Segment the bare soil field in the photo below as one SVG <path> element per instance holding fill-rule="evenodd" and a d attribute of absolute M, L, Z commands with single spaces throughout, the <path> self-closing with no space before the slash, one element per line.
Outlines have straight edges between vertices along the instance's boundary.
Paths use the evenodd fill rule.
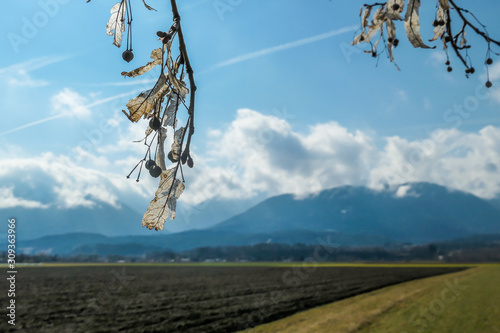
<path fill-rule="evenodd" d="M 6 315 L 0 324 L 0 331 L 45 332 L 197 332 L 235 332 L 279 319 L 301 311 L 391 285 L 420 278 L 463 270 L 459 267 L 255 267 L 243 265 L 235 267 L 221 266 L 87 266 L 27 267 L 19 268 L 16 283 L 16 327 L 8 325 Z M 6 306 L 7 302 L 6 293 L 2 293 L 0 300 Z"/>

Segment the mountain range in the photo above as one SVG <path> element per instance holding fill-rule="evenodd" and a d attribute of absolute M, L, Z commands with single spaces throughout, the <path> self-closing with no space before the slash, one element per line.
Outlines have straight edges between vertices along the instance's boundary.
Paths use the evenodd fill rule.
<path fill-rule="evenodd" d="M 475 234 L 500 233 L 500 212 L 489 202 L 468 193 L 450 190 L 438 185 L 426 183 L 404 184 L 393 190 L 377 191 L 363 187 L 345 186 L 323 191 L 316 195 L 297 200 L 291 195 L 282 195 L 270 198 L 246 211 L 215 226 L 211 229 L 222 231 L 237 230 L 241 233 L 270 232 L 286 230 L 334 231 L 345 234 L 363 234 L 413 242 L 425 242 L 463 237 Z"/>
<path fill-rule="evenodd" d="M 6 218 L 15 218 L 19 238 L 26 240 L 57 234 L 62 234 L 78 232 L 85 233 L 96 233 L 112 237 L 116 236 L 139 235 L 151 235 L 155 232 L 142 227 L 142 213 L 137 210 L 148 208 L 142 201 L 134 208 L 120 201 L 115 207 L 101 201 L 90 207 L 63 208 L 51 205 L 47 208 L 6 208 L 0 209 L 0 215 Z M 213 200 L 191 207 L 179 202 L 177 209 L 177 218 L 173 221 L 168 220 L 161 234 L 178 232 L 193 229 L 207 228 L 244 211 L 258 202 L 257 198 L 245 200 Z"/>
<path fill-rule="evenodd" d="M 18 244 L 28 253 L 45 252 L 55 254 L 67 254 L 90 253 L 140 255 L 150 251 L 167 250 L 180 251 L 204 246 L 249 245 L 260 243 L 309 244 L 327 243 L 331 246 L 371 246 L 405 242 L 424 243 L 449 240 L 479 234 L 500 234 L 500 210 L 493 203 L 470 194 L 427 183 L 411 183 L 379 191 L 363 187 L 345 186 L 322 191 L 314 195 L 298 198 L 291 195 L 281 195 L 269 198 L 213 226 L 213 218 L 205 228 L 167 234 L 163 232 L 152 235 L 150 231 L 140 227 L 141 215 L 124 205 L 113 215 L 110 207 L 76 210 L 59 215 L 50 215 L 50 225 L 40 222 L 18 233 Z M 208 220 L 224 207 L 222 201 L 212 205 L 213 209 L 199 209 L 199 225 L 204 227 L 203 218 L 206 212 Z M 25 212 L 17 212 L 19 221 L 35 221 L 40 211 L 30 210 L 31 215 Z M 38 233 L 40 237 L 29 240 L 23 233 L 32 235 Z"/>

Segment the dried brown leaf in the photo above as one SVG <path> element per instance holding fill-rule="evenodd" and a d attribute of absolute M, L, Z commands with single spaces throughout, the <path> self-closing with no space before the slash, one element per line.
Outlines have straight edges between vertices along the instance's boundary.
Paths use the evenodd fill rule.
<path fill-rule="evenodd" d="M 380 7 L 382 8 L 377 9 L 373 15 L 371 23 L 368 27 L 367 32 L 363 31 L 362 33 L 355 37 L 351 44 L 352 45 L 356 45 L 362 42 L 369 43 L 374 36 L 379 32 L 382 27 L 385 20 L 385 16 L 386 12 L 384 7 Z M 365 12 L 366 14 L 366 9 Z"/>
<path fill-rule="evenodd" d="M 162 170 L 166 170 L 165 154 L 164 143 L 165 140 L 167 136 L 167 129 L 160 127 L 159 131 L 158 148 L 158 152 L 156 158 L 156 164 L 161 167 Z"/>
<path fill-rule="evenodd" d="M 391 62 L 394 62 L 393 49 L 394 46 L 392 40 L 393 42 L 396 37 L 396 27 L 393 21 L 389 19 L 387 19 L 386 23 L 386 27 L 388 35 L 388 40 L 387 46 L 390 59 Z"/>
<path fill-rule="evenodd" d="M 420 31 L 419 14 L 420 0 L 409 0 L 409 1 L 405 18 L 405 28 L 407 36 L 412 45 L 416 48 L 431 48 L 424 43 L 421 36 Z"/>
<path fill-rule="evenodd" d="M 351 45 L 357 45 L 361 43 L 363 40 L 364 42 L 365 37 L 365 33 L 364 31 L 362 32 L 354 38 L 352 42 L 351 41 Z"/>
<path fill-rule="evenodd" d="M 405 4 L 405 0 L 388 0 L 386 6 L 387 10 L 386 17 L 387 18 L 391 20 L 402 20 L 401 13 L 403 12 Z M 395 10 L 393 9 L 394 5 L 398 5 L 397 9 Z"/>
<path fill-rule="evenodd" d="M 169 81 L 173 88 L 175 92 L 179 93 L 180 96 L 184 99 L 187 95 L 189 91 L 186 86 L 186 83 L 182 80 L 178 79 L 176 76 L 176 72 L 173 65 L 172 54 L 171 52 L 172 40 L 164 45 L 166 50 L 166 58 L 165 62 L 167 69 L 167 74 Z"/>
<path fill-rule="evenodd" d="M 394 40 L 396 37 L 396 27 L 393 21 L 389 19 L 387 19 L 386 23 L 386 27 L 388 35 L 388 39 L 390 39 Z"/>
<path fill-rule="evenodd" d="M 142 92 L 136 97 L 132 99 L 127 103 L 127 107 L 129 112 L 128 114 L 124 111 L 123 111 L 126 116 L 133 122 L 137 122 L 143 115 L 148 116 L 150 112 L 154 110 L 156 104 L 159 103 L 168 92 L 169 88 L 166 82 L 166 77 L 162 74 L 158 80 L 158 81 L 153 89 L 148 91 Z"/>
<path fill-rule="evenodd" d="M 467 32 L 463 31 L 462 36 L 460 42 L 460 47 L 462 47 L 467 44 L 466 33 Z"/>
<path fill-rule="evenodd" d="M 367 6 L 363 12 L 361 23 L 362 27 L 364 28 L 368 26 L 368 19 L 371 13 L 372 8 L 373 7 L 369 6 L 368 7 Z"/>
<path fill-rule="evenodd" d="M 384 7 L 377 9 L 374 14 L 371 24 L 367 33 L 365 37 L 365 42 L 370 42 L 373 37 L 379 32 L 380 32 L 383 24 L 386 18 L 385 19 L 386 11 Z"/>
<path fill-rule="evenodd" d="M 125 29 L 125 24 L 126 4 L 125 0 L 123 0 L 113 6 L 110 11 L 111 15 L 106 26 L 107 33 L 108 37 L 114 35 L 114 39 L 113 44 L 118 47 L 122 46 L 121 45 L 122 39 L 122 34 Z"/>
<path fill-rule="evenodd" d="M 158 190 L 156 191 L 155 198 L 151 201 L 149 206 L 142 219 L 142 226 L 146 226 L 148 229 L 163 230 L 164 224 L 169 217 L 173 221 L 175 218 L 177 200 L 184 190 L 185 186 L 180 180 L 174 178 L 175 168 L 170 168 L 172 169 L 162 171 L 160 184 Z"/>
<path fill-rule="evenodd" d="M 434 41 L 443 36 L 445 31 L 448 18 L 447 17 L 445 8 L 443 8 L 440 2 L 436 16 L 436 20 L 439 21 L 443 20 L 444 24 L 445 25 L 438 25 L 434 28 L 433 33 L 434 31 L 434 37 L 428 41 Z"/>
<path fill-rule="evenodd" d="M 368 25 L 368 19 L 370 16 L 372 10 L 372 6 L 362 6 L 360 10 L 361 24 L 363 31 L 358 35 L 357 35 L 351 43 L 351 45 L 357 45 L 363 41 L 365 40 L 365 32 L 366 28 Z"/>
<path fill-rule="evenodd" d="M 374 51 L 375 53 L 375 55 L 378 47 L 378 45 L 383 38 L 383 30 L 381 27 L 380 32 L 380 36 L 379 38 L 375 43 L 372 48 L 372 55 L 373 53 Z"/>
<path fill-rule="evenodd" d="M 145 65 L 133 70 L 129 72 L 122 72 L 121 75 L 129 77 L 135 77 L 143 74 L 147 72 L 153 68 L 157 65 L 161 65 L 162 63 L 162 50 L 163 49 L 159 48 L 158 49 L 154 49 L 151 53 L 151 59 L 153 59 L 153 61 L 149 62 Z"/>
<path fill-rule="evenodd" d="M 180 155 L 181 151 L 181 143 L 185 128 L 183 127 L 182 127 L 175 131 L 174 135 L 174 139 L 171 148 L 173 160 L 179 160 Z"/>
<path fill-rule="evenodd" d="M 178 108 L 178 106 L 181 102 L 180 97 L 176 92 L 170 91 L 168 95 L 168 103 L 165 109 L 163 120 L 163 126 L 170 126 L 175 127 L 176 117 L 176 112 Z"/>
<path fill-rule="evenodd" d="M 449 5 L 449 0 L 439 0 L 439 4 L 441 8 L 442 7 L 445 10 L 447 10 L 451 8 L 450 3 Z"/>
<path fill-rule="evenodd" d="M 142 0 L 144 4 L 144 5 L 148 10 L 152 10 L 157 11 L 157 10 L 150 6 L 144 1 L 146 0 Z"/>

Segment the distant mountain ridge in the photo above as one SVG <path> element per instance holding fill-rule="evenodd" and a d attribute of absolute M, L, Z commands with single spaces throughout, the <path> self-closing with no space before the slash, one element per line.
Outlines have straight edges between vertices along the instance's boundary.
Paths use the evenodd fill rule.
<path fill-rule="evenodd" d="M 143 217 L 137 212 L 121 202 L 120 207 L 114 207 L 105 203 L 101 203 L 93 207 L 61 208 L 52 207 L 46 208 L 36 208 L 26 209 L 14 208 L 0 209 L 0 215 L 16 219 L 17 239 L 31 239 L 48 235 L 76 232 L 83 232 L 117 236 L 118 235 L 135 234 L 146 233 L 138 228 Z"/>
<path fill-rule="evenodd" d="M 495 197 L 497 198 L 491 199 L 487 202 L 489 202 L 493 205 L 496 209 L 500 210 L 500 196 Z"/>
<path fill-rule="evenodd" d="M 471 194 L 428 183 L 410 183 L 391 190 L 377 191 L 363 187 L 345 186 L 322 191 L 317 195 L 298 200 L 291 195 L 280 195 L 266 200 L 243 213 L 233 217 L 213 227 L 212 230 L 232 230 L 242 233 L 302 229 L 320 231 L 334 230 L 346 234 L 366 234 L 413 242 L 423 242 L 445 240 L 477 234 L 500 233 L 500 211 L 494 208 L 490 203 Z M 398 191 L 404 186 L 404 191 Z"/>
<path fill-rule="evenodd" d="M 86 233 L 73 233 L 48 236 L 30 240 L 21 240 L 17 242 L 18 250 L 29 255 L 38 253 L 63 255 L 94 254 L 106 255 L 107 254 L 138 255 L 154 251 L 182 251 L 202 247 L 253 245 L 264 243 L 294 244 L 298 243 L 309 244 L 326 244 L 333 247 L 342 246 L 373 246 L 391 242 L 393 240 L 383 237 L 376 237 L 368 235 L 343 235 L 331 232 L 316 232 L 304 230 L 293 230 L 270 233 L 265 233 L 242 235 L 235 237 L 235 233 L 206 230 L 195 230 L 174 234 L 142 236 L 121 236 L 109 237 L 98 234 Z M 116 249 L 116 253 L 108 252 L 112 249 Z M 0 243 L 1 247 L 6 248 L 6 244 Z"/>
<path fill-rule="evenodd" d="M 141 203 L 135 210 L 123 202 L 117 202 L 117 205 L 113 206 L 103 202 L 100 202 L 91 207 L 62 208 L 53 204 L 46 208 L 0 208 L 0 216 L 16 219 L 20 239 L 32 239 L 50 235 L 76 232 L 87 233 L 95 233 L 108 236 L 141 235 L 150 235 L 155 232 L 142 227 L 142 213 L 136 210 L 148 208 Z M 177 232 L 189 229 L 197 229 L 210 227 L 247 209 L 261 200 L 257 198 L 245 200 L 211 200 L 202 204 L 192 207 L 179 202 L 177 206 L 177 218 L 173 221 L 168 220 L 162 234 Z"/>
<path fill-rule="evenodd" d="M 426 183 L 409 183 L 392 189 L 377 191 L 362 187 L 345 186 L 323 191 L 299 200 L 290 195 L 282 195 L 270 198 L 239 214 L 209 228 L 170 234 L 149 232 L 147 236 L 124 236 L 108 237 L 100 235 L 81 233 L 44 237 L 32 240 L 19 239 L 19 246 L 33 252 L 42 251 L 63 254 L 75 254 L 79 251 L 87 253 L 103 251 L 125 251 L 123 244 L 128 244 L 130 254 L 163 249 L 181 251 L 205 246 L 248 245 L 267 242 L 289 244 L 301 243 L 306 244 L 319 244 L 327 241 L 336 246 L 373 246 L 403 242 L 422 243 L 445 241 L 480 234 L 500 234 L 500 211 L 489 202 L 468 193 L 448 189 L 438 185 Z M 138 228 L 135 220 L 134 228 Z"/>

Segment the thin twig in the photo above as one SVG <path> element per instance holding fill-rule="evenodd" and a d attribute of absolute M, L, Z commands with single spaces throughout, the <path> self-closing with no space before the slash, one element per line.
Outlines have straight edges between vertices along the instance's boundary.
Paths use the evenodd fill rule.
<path fill-rule="evenodd" d="M 180 21 L 181 19 L 177 7 L 176 0 L 170 0 L 171 4 L 174 24 L 177 28 L 177 33 L 179 40 L 179 49 L 184 61 L 190 84 L 190 103 L 188 109 L 188 117 L 186 125 L 184 129 L 180 144 L 180 150 L 178 153 L 178 160 L 172 175 L 173 178 L 172 183 L 169 189 L 166 200 L 161 212 L 158 216 L 157 224 L 158 223 L 165 210 L 171 196 L 173 188 L 176 183 L 176 178 L 179 168 L 181 168 L 181 154 L 186 132 L 188 132 L 188 137 L 186 146 L 186 150 L 189 151 L 189 146 L 191 141 L 191 137 L 194 133 L 194 115 L 195 95 L 196 87 L 192 68 L 188 56 Z M 170 177 L 165 180 L 166 182 Z M 178 109 L 178 102 L 177 107 Z"/>
<path fill-rule="evenodd" d="M 468 12 L 468 11 L 456 5 L 454 1 L 453 0 L 449 0 L 449 1 L 452 5 L 465 24 L 469 25 L 476 33 L 484 38 L 487 42 L 491 42 L 499 46 L 500 46 L 500 42 L 490 38 L 488 34 L 482 31 L 474 25 L 463 15 L 462 11 L 464 11 Z"/>
<path fill-rule="evenodd" d="M 451 25 L 451 18 L 450 11 L 449 8 L 446 12 L 447 16 L 447 24 L 446 22 L 447 27 L 446 31 L 450 40 L 450 44 L 454 50 L 457 56 L 462 62 L 464 65 L 464 66 L 468 68 L 467 62 L 466 61 L 461 54 L 456 44 L 452 34 Z"/>
<path fill-rule="evenodd" d="M 184 60 L 186 67 L 186 71 L 188 75 L 190 84 L 190 103 L 188 112 L 191 120 L 188 137 L 194 134 L 194 115 L 195 97 L 196 87 L 192 68 L 190 62 L 186 47 L 182 30 L 181 24 L 180 22 L 181 18 L 178 12 L 176 0 L 170 0 L 172 8 L 173 19 L 178 25 L 179 49 L 184 58 Z"/>

